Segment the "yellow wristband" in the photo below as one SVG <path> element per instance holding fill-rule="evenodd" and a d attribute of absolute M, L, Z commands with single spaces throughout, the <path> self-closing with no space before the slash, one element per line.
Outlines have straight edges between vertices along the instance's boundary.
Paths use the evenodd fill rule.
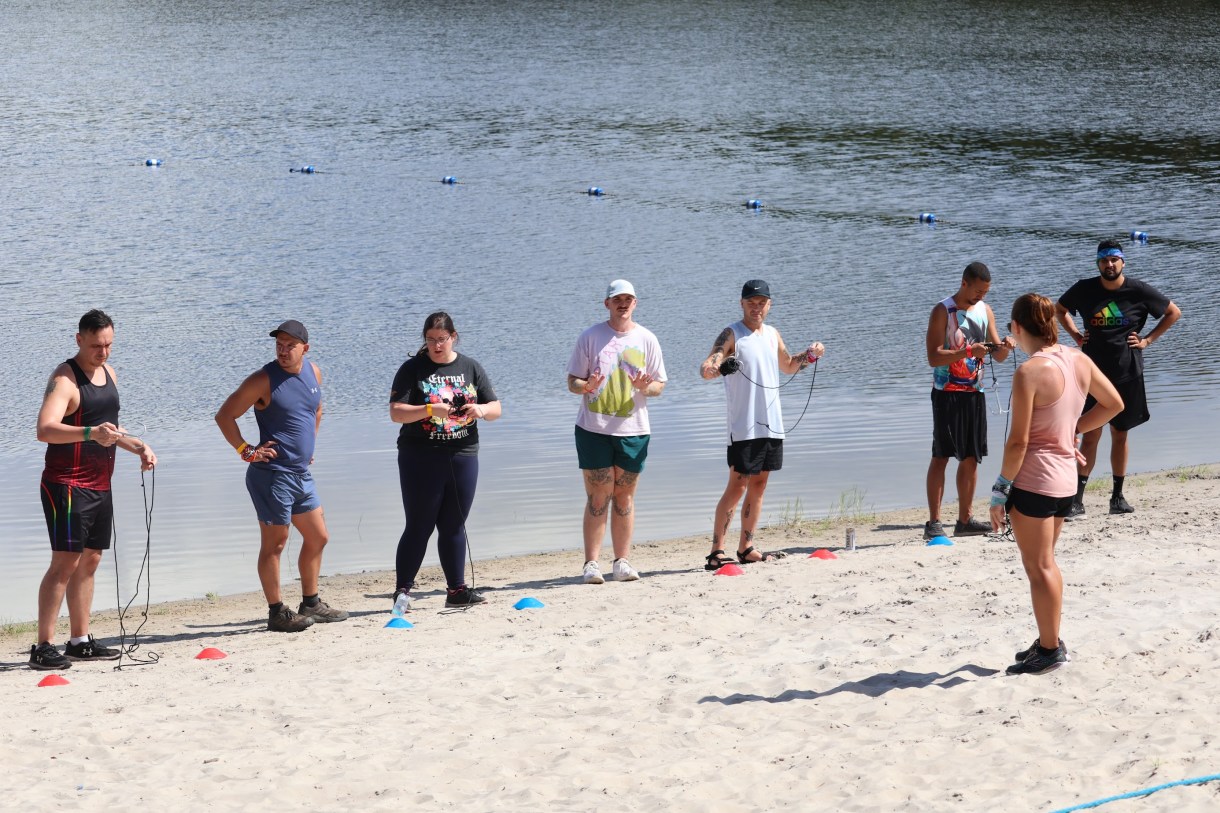
<path fill-rule="evenodd" d="M 433 412 L 431 403 L 426 404 L 426 413 L 428 418 L 431 419 L 433 416 Z"/>
<path fill-rule="evenodd" d="M 249 446 L 248 442 L 244 442 L 236 449 L 240 457 L 244 452 Z"/>

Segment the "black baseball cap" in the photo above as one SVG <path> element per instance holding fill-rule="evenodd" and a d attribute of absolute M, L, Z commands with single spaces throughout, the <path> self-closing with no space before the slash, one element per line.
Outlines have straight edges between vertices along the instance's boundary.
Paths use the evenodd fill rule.
<path fill-rule="evenodd" d="M 284 333 L 292 337 L 297 339 L 303 343 L 308 344 L 308 331 L 302 323 L 296 320 L 287 320 L 269 334 L 272 337 L 277 337 L 279 333 Z"/>
<path fill-rule="evenodd" d="M 747 299 L 756 296 L 762 296 L 771 299 L 771 295 L 768 283 L 760 279 L 753 279 L 746 282 L 743 286 L 741 296 L 742 299 Z"/>

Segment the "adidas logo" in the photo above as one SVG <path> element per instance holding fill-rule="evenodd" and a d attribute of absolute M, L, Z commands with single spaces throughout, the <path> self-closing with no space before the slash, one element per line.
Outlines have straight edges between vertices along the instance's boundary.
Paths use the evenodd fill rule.
<path fill-rule="evenodd" d="M 1129 320 L 1123 314 L 1114 301 L 1112 301 L 1102 309 L 1093 315 L 1090 321 L 1090 326 L 1095 327 L 1121 327 L 1129 325 Z"/>

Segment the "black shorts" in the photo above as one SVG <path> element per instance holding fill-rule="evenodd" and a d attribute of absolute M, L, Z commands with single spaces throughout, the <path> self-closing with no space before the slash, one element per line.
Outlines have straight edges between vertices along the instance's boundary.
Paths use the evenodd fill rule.
<path fill-rule="evenodd" d="M 104 550 L 110 549 L 113 523 L 112 495 L 110 491 L 98 491 L 44 481 L 40 485 L 41 497 L 52 549 L 57 552 L 80 552 L 85 549 Z"/>
<path fill-rule="evenodd" d="M 1115 429 L 1121 431 L 1127 431 L 1148 421 L 1150 417 L 1147 405 L 1144 382 L 1142 376 L 1134 379 L 1113 383 L 1124 403 L 1124 409 L 1108 423 Z M 1085 413 L 1097 403 L 1092 396 L 1087 396 L 1083 409 Z"/>
<path fill-rule="evenodd" d="M 1022 515 L 1032 518 L 1066 517 L 1074 499 L 1074 494 L 1066 497 L 1052 497 L 1014 487 L 1010 489 L 1009 498 L 1005 505 L 1006 511 L 1018 510 Z"/>
<path fill-rule="evenodd" d="M 732 469 L 740 474 L 755 475 L 765 471 L 776 471 L 782 468 L 783 457 L 782 438 L 757 438 L 740 441 L 735 441 L 727 447 L 727 462 Z"/>
<path fill-rule="evenodd" d="M 933 389 L 931 394 L 934 427 L 932 451 L 932 458 L 956 458 L 959 462 L 971 456 L 979 462 L 987 453 L 987 410 L 985 393 L 945 391 Z"/>

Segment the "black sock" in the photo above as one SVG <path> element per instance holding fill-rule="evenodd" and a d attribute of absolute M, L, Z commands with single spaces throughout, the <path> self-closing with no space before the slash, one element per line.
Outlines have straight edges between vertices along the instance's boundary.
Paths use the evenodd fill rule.
<path fill-rule="evenodd" d="M 1113 477 L 1113 485 L 1112 498 L 1121 497 L 1125 476 L 1116 476 Z"/>
<path fill-rule="evenodd" d="M 1056 654 L 1058 650 L 1058 647 L 1048 649 L 1042 646 L 1041 646 L 1040 641 L 1037 645 L 1038 654 L 1045 656 L 1052 656 Z"/>
<path fill-rule="evenodd" d="M 447 591 L 448 595 L 454 595 L 466 589 L 467 589 L 467 585 L 463 584 L 456 587 L 447 587 Z"/>
<path fill-rule="evenodd" d="M 319 597 L 317 593 L 307 596 L 303 595 L 303 602 L 305 606 L 311 607 L 315 606 L 320 603 Z"/>
<path fill-rule="evenodd" d="M 1089 475 L 1078 476 L 1078 489 L 1076 495 L 1076 501 L 1078 504 L 1083 502 L 1083 496 L 1089 479 Z"/>
<path fill-rule="evenodd" d="M 269 603 L 269 614 L 274 615 L 278 614 L 283 608 L 283 602 L 276 602 L 274 603 Z"/>

